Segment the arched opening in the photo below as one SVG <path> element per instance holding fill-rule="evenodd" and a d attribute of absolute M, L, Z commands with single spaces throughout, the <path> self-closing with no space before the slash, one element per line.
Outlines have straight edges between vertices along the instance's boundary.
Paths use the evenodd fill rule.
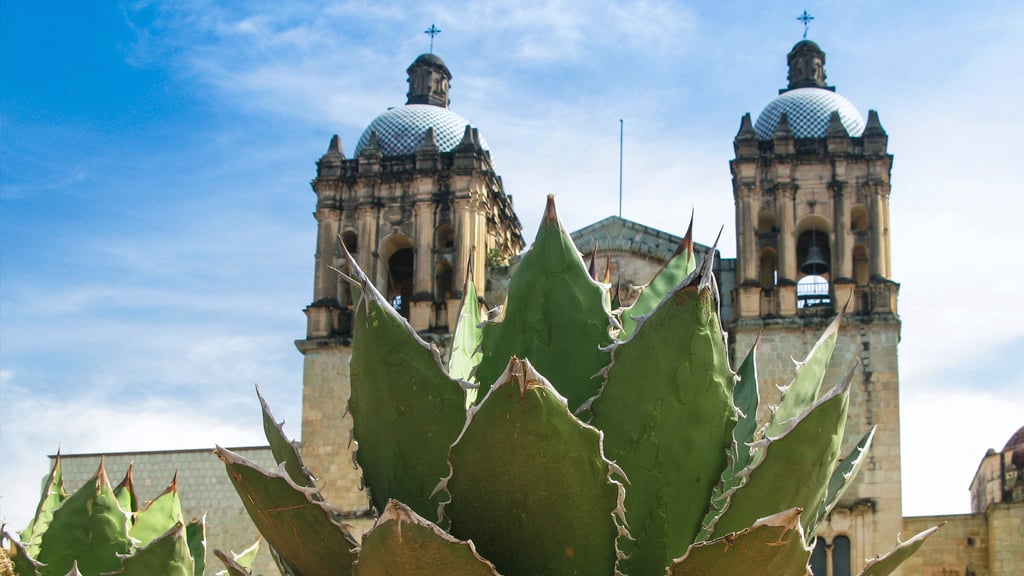
<path fill-rule="evenodd" d="M 358 234 L 352 230 L 347 230 L 341 233 L 342 242 L 348 252 L 353 255 L 357 254 L 358 250 Z"/>
<path fill-rule="evenodd" d="M 803 219 L 800 223 L 796 249 L 799 275 L 814 275 L 829 278 L 831 266 L 831 253 L 829 227 L 828 221 L 821 217 L 812 215 Z"/>
<path fill-rule="evenodd" d="M 862 204 L 857 204 L 852 207 L 850 217 L 850 222 L 851 230 L 857 232 L 866 231 L 868 227 L 868 219 L 866 207 Z"/>
<path fill-rule="evenodd" d="M 828 554 L 827 545 L 824 538 L 818 536 L 815 540 L 815 544 L 810 561 L 810 565 L 813 576 L 827 576 L 828 558 Z"/>
<path fill-rule="evenodd" d="M 851 548 L 850 539 L 846 536 L 837 536 L 833 539 L 832 546 L 832 576 L 851 576 Z"/>
<path fill-rule="evenodd" d="M 764 247 L 761 251 L 759 267 L 759 277 L 761 287 L 765 289 L 771 289 L 776 285 L 777 279 L 777 255 L 775 249 L 768 247 Z"/>
<path fill-rule="evenodd" d="M 382 261 L 386 263 L 386 297 L 396 311 L 404 317 L 408 319 L 412 295 L 414 258 L 411 240 L 407 236 L 396 235 L 388 237 L 383 243 Z"/>
<path fill-rule="evenodd" d="M 763 234 L 768 234 L 778 232 L 776 214 L 774 210 L 767 209 L 763 209 L 758 212 L 758 218 L 757 223 L 758 229 L 758 233 Z"/>
<path fill-rule="evenodd" d="M 870 273 L 868 249 L 864 244 L 855 244 L 852 257 L 853 268 L 853 277 L 857 285 L 866 286 L 870 280 Z"/>
<path fill-rule="evenodd" d="M 453 274 L 451 264 L 445 260 L 440 260 L 435 267 L 434 282 L 435 292 L 434 296 L 435 302 L 443 302 L 453 297 Z"/>
<path fill-rule="evenodd" d="M 436 229 L 435 236 L 435 246 L 438 251 L 449 251 L 454 249 L 455 241 L 454 228 L 449 224 L 443 224 Z"/>

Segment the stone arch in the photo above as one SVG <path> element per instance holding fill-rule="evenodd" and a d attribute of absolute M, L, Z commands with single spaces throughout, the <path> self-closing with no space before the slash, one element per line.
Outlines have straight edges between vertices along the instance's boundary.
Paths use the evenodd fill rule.
<path fill-rule="evenodd" d="M 850 229 L 857 232 L 867 231 L 869 225 L 868 214 L 866 206 L 863 204 L 856 204 L 851 208 L 850 217 Z"/>
<path fill-rule="evenodd" d="M 349 229 L 341 232 L 341 241 L 349 253 L 353 255 L 357 254 L 359 245 L 358 236 L 356 231 Z"/>
<path fill-rule="evenodd" d="M 870 271 L 869 250 L 867 246 L 860 243 L 854 245 L 852 253 L 853 278 L 858 286 L 866 286 L 870 281 Z"/>
<path fill-rule="evenodd" d="M 440 251 L 450 251 L 455 249 L 455 235 L 454 230 L 451 224 L 442 224 L 435 230 L 435 248 Z"/>
<path fill-rule="evenodd" d="M 797 229 L 796 257 L 798 278 L 809 275 L 818 275 L 827 279 L 831 277 L 831 223 L 821 216 L 812 214 L 804 217 L 798 222 Z M 821 257 L 825 264 L 825 268 L 814 272 L 809 272 L 804 269 L 804 264 L 807 262 L 811 246 L 819 247 Z"/>
<path fill-rule="evenodd" d="M 451 263 L 442 258 L 437 263 L 434 270 L 434 298 L 435 302 L 444 302 L 453 297 L 453 269 Z"/>
<path fill-rule="evenodd" d="M 384 239 L 380 256 L 384 273 L 384 281 L 379 284 L 386 287 L 385 296 L 399 314 L 408 319 L 413 289 L 413 275 L 414 257 L 412 240 L 407 236 L 399 234 L 393 234 Z"/>

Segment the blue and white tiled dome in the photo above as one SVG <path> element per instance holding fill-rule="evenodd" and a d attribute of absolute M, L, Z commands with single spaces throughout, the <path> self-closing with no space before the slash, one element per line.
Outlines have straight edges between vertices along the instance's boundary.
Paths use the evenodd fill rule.
<path fill-rule="evenodd" d="M 759 140 L 771 140 L 783 112 L 787 113 L 789 124 L 795 138 L 820 138 L 825 137 L 832 111 L 837 111 L 843 125 L 851 136 L 860 137 L 865 126 L 863 117 L 849 100 L 831 90 L 813 87 L 807 87 L 786 91 L 768 104 L 757 118 L 754 128 Z"/>
<path fill-rule="evenodd" d="M 436 142 L 441 152 L 450 152 L 462 141 L 468 121 L 460 115 L 446 108 L 424 104 L 408 104 L 390 109 L 374 119 L 364 131 L 356 146 L 355 152 L 357 156 L 368 145 L 373 132 L 378 132 L 380 151 L 385 156 L 413 154 L 424 139 L 428 128 L 434 128 Z M 483 149 L 489 149 L 485 139 L 480 135 L 480 144 Z"/>

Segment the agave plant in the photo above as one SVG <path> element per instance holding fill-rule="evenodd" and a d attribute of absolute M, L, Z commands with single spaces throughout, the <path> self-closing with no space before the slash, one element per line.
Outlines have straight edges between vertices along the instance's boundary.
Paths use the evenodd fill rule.
<path fill-rule="evenodd" d="M 176 477 L 162 494 L 140 509 L 133 483 L 131 465 L 118 487 L 112 489 L 102 461 L 96 473 L 74 494 L 68 495 L 64 486 L 59 453 L 44 486 L 35 516 L 17 541 L 5 532 L 0 539 L 11 543 L 5 553 L 13 564 L 13 573 L 19 576 L 112 575 L 137 576 L 200 576 L 205 568 L 205 519 L 186 522 L 183 518 Z"/>
<path fill-rule="evenodd" d="M 690 229 L 679 250 L 629 309 L 611 310 L 608 286 L 592 280 L 577 250 L 559 222 L 550 196 L 538 236 L 512 277 L 502 317 L 480 325 L 476 291 L 469 274 L 448 364 L 396 313 L 349 256 L 346 275 L 358 297 L 353 325 L 350 410 L 358 461 L 378 521 L 359 543 L 324 500 L 298 452 L 263 401 L 265 431 L 280 469 L 270 472 L 225 449 L 216 449 L 246 507 L 286 573 L 303 576 L 403 574 L 604 575 L 806 574 L 815 532 L 852 480 L 872 441 L 871 430 L 845 458 L 840 454 L 853 372 L 822 394 L 822 381 L 834 347 L 841 317 L 834 321 L 801 364 L 778 406 L 764 423 L 756 420 L 759 397 L 753 349 L 735 372 L 730 367 L 710 258 L 697 268 Z M 869 563 L 864 575 L 886 575 L 920 546 L 928 530 Z"/>

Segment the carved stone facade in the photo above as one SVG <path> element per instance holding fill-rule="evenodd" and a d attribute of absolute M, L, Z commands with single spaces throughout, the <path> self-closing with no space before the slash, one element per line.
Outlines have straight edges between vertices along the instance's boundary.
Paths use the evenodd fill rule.
<path fill-rule="evenodd" d="M 360 140 L 353 157 L 347 158 L 337 135 L 332 138 L 326 153 L 319 159 L 312 187 L 317 196 L 316 212 L 317 230 L 313 302 L 306 308 L 307 324 L 306 338 L 295 343 L 304 356 L 302 437 L 306 462 L 326 480 L 325 497 L 356 516 L 367 511 L 366 494 L 356 491 L 361 475 L 351 464 L 350 417 L 341 417 L 348 400 L 352 297 L 349 287 L 332 268 L 341 268 L 344 258 L 341 243 L 413 328 L 443 348 L 456 320 L 467 275 L 471 273 L 476 286 L 487 286 L 488 264 L 506 262 L 524 248 L 520 223 L 493 167 L 485 139 L 461 117 L 448 109 L 450 72 L 439 56 L 425 53 L 408 68 L 409 88 L 406 105 L 388 110 L 372 122 Z"/>

